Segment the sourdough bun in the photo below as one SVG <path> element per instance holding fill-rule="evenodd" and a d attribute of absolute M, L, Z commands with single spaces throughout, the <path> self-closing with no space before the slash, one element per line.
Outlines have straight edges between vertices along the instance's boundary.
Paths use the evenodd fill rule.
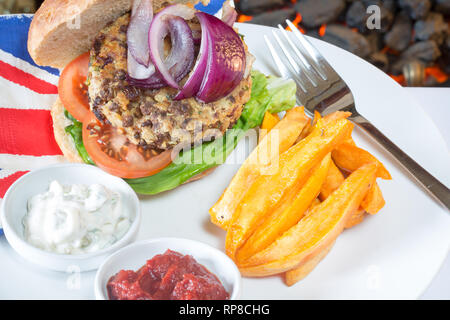
<path fill-rule="evenodd" d="M 114 21 L 120 16 L 131 9 L 132 0 L 45 0 L 34 16 L 30 28 L 28 38 L 28 50 L 32 58 L 38 65 L 59 68 L 65 67 L 68 63 L 81 54 L 89 50 L 96 35 L 109 23 Z M 200 0 L 153 0 L 155 10 L 168 5 L 176 3 L 188 3 L 197 4 Z M 207 4 L 210 0 L 202 0 L 202 3 Z"/>
<path fill-rule="evenodd" d="M 215 171 L 216 167 L 215 167 L 208 169 L 203 172 L 198 174 L 190 179 L 184 183 L 182 184 L 185 184 L 199 180 L 209 175 L 213 172 Z"/>
<path fill-rule="evenodd" d="M 72 162 L 84 163 L 78 152 L 75 146 L 73 139 L 70 135 L 65 132 L 66 127 L 73 123 L 64 115 L 64 107 L 62 103 L 58 97 L 51 109 L 51 115 L 53 122 L 53 128 L 55 139 L 66 159 Z"/>

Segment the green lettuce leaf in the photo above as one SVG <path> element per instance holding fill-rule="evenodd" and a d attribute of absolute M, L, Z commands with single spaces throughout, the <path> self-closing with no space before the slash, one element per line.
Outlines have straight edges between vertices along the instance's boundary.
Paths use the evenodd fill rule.
<path fill-rule="evenodd" d="M 246 103 L 240 118 L 233 128 L 226 133 L 222 138 L 217 139 L 212 142 L 208 142 L 184 152 L 181 152 L 175 161 L 160 172 L 152 176 L 146 178 L 126 180 L 137 193 L 152 195 L 173 189 L 187 181 L 203 171 L 224 163 L 229 154 L 235 149 L 240 139 L 245 136 L 246 131 L 259 126 L 262 122 L 266 111 L 276 113 L 293 108 L 295 104 L 295 83 L 292 81 L 288 81 L 273 77 L 267 77 L 259 71 L 252 71 L 252 91 L 250 100 Z M 201 161 L 191 161 L 194 159 L 201 159 Z"/>
<path fill-rule="evenodd" d="M 167 167 L 158 173 L 148 177 L 137 179 L 126 179 L 127 183 L 139 194 L 153 195 L 176 188 L 198 174 L 224 163 L 229 154 L 234 150 L 242 137 L 245 136 L 246 131 L 235 126 L 233 129 L 227 131 L 223 137 L 196 147 L 185 152 L 181 152 L 175 160 Z M 196 158 L 201 160 L 194 161 Z"/>
<path fill-rule="evenodd" d="M 83 143 L 82 136 L 82 123 L 77 120 L 76 120 L 66 109 L 64 113 L 67 118 L 73 122 L 73 124 L 68 126 L 65 128 L 65 132 L 69 134 L 73 139 L 76 148 L 80 156 L 85 163 L 94 165 L 95 164 L 92 160 L 87 152 Z"/>
<path fill-rule="evenodd" d="M 268 111 L 273 114 L 288 110 L 295 106 L 296 102 L 296 93 L 297 87 L 295 83 L 292 79 L 284 79 L 272 76 L 267 77 L 267 86 L 266 88 L 271 98 L 268 107 Z"/>
<path fill-rule="evenodd" d="M 242 113 L 240 120 L 244 122 L 248 128 L 253 128 L 260 125 L 263 120 L 265 112 L 268 111 L 271 113 L 279 113 L 290 109 L 294 107 L 296 103 L 296 86 L 295 81 L 283 79 L 273 76 L 266 76 L 262 73 L 254 70 L 252 73 L 252 77 L 253 81 L 251 98 L 247 103 Z"/>

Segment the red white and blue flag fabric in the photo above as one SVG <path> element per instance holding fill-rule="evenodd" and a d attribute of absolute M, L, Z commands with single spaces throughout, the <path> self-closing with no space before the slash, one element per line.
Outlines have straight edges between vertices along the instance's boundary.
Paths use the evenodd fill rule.
<path fill-rule="evenodd" d="M 29 171 L 43 166 L 65 161 L 61 151 L 54 139 L 50 109 L 57 97 L 58 89 L 59 70 L 48 67 L 43 67 L 36 65 L 30 56 L 27 49 L 28 32 L 33 15 L 0 15 L 0 201 L 12 183 Z M 225 0 L 212 0 L 210 4 L 206 7 L 199 4 L 196 8 L 211 14 L 217 13 Z"/>
<path fill-rule="evenodd" d="M 63 156 L 53 136 L 51 115 L 49 111 L 58 94 L 57 86 L 59 71 L 51 68 L 37 66 L 31 58 L 27 50 L 27 42 L 28 30 L 32 19 L 32 15 L 11 15 L 9 16 L 0 16 L 0 169 L 0 198 L 2 198 L 10 185 L 21 176 L 32 169 L 45 165 L 63 161 Z"/>

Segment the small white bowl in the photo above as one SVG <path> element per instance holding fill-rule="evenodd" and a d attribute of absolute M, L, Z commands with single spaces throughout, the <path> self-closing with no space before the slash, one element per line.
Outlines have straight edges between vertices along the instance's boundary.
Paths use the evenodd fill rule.
<path fill-rule="evenodd" d="M 225 289 L 230 295 L 230 300 L 238 300 L 241 289 L 241 275 L 238 268 L 228 256 L 219 250 L 206 244 L 192 240 L 177 238 L 157 238 L 134 243 L 120 250 L 107 259 L 100 267 L 97 271 L 94 288 L 95 294 L 97 300 L 108 300 L 107 284 L 110 278 L 116 274 L 121 270 L 132 270 L 136 271 L 157 254 L 163 254 L 168 249 L 178 252 L 184 255 L 190 255 L 200 264 L 206 267 L 212 273 L 218 277 Z"/>
<path fill-rule="evenodd" d="M 68 163 L 49 166 L 31 171 L 20 178 L 7 190 L 2 203 L 0 216 L 6 238 L 15 251 L 28 261 L 52 270 L 61 271 L 73 270 L 86 271 L 97 269 L 102 262 L 114 252 L 132 242 L 136 237 L 139 229 L 141 218 L 141 212 L 139 200 L 136 194 L 124 180 L 109 174 L 94 166 L 83 164 Z M 96 252 L 70 255 L 48 252 L 33 246 L 24 239 L 24 229 L 22 221 L 27 211 L 27 201 L 33 196 L 48 191 L 49 185 L 54 179 L 64 185 L 73 184 L 82 184 L 89 185 L 97 183 L 105 186 L 121 195 L 123 202 L 123 206 L 129 210 L 132 221 L 130 228 L 125 235 L 111 246 Z"/>

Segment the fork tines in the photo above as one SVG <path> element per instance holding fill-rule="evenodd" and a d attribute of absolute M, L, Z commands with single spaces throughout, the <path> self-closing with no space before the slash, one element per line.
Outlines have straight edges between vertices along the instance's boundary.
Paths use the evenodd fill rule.
<path fill-rule="evenodd" d="M 273 44 L 266 35 L 264 37 L 270 52 L 278 69 L 283 77 L 294 79 L 299 88 L 297 96 L 301 103 L 306 99 L 304 95 L 310 95 L 319 91 L 332 79 L 339 78 L 332 68 L 319 52 L 289 19 L 286 21 L 297 41 L 294 41 L 287 31 L 280 25 L 277 25 L 283 36 L 283 41 L 279 35 L 281 33 L 276 30 L 272 31 L 274 39 L 284 55 L 280 56 Z"/>

